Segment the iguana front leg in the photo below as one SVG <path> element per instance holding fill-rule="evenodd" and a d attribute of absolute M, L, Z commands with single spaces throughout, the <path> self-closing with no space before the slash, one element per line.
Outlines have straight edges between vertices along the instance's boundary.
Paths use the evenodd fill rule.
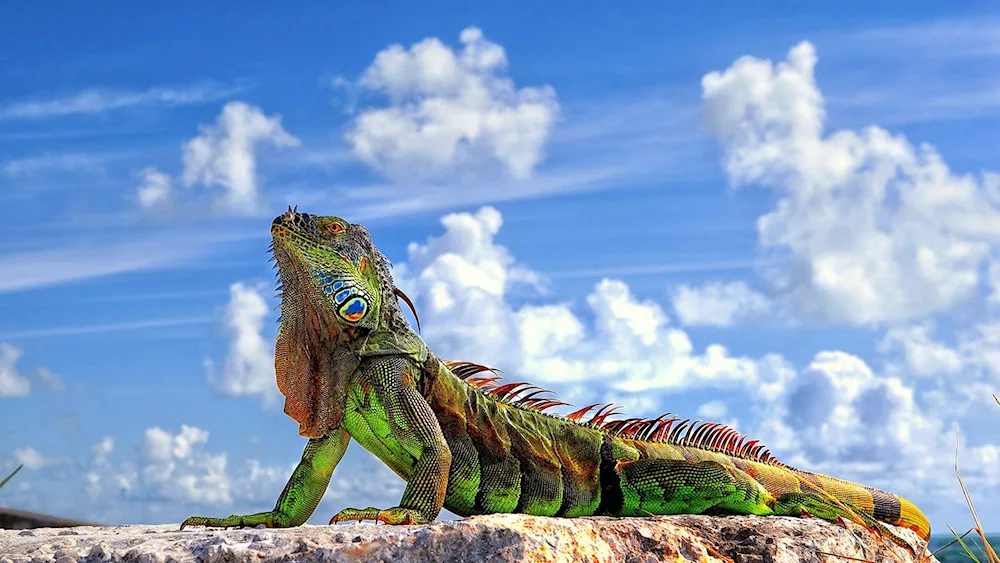
<path fill-rule="evenodd" d="M 371 507 L 364 509 L 347 508 L 341 511 L 330 520 L 330 524 L 344 521 L 375 520 L 390 524 L 419 524 L 432 522 L 441 511 L 445 499 L 452 456 L 437 419 L 428 403 L 413 386 L 405 383 L 414 381 L 405 371 L 413 369 L 408 362 L 400 358 L 376 360 L 364 367 L 364 376 L 368 377 L 379 402 L 384 406 L 389 432 L 416 460 L 398 507 L 382 510 Z M 379 439 L 367 424 L 362 434 L 355 434 L 355 439 L 368 450 L 372 447 L 366 441 Z M 354 417 L 354 413 L 348 413 L 347 417 Z"/>
<path fill-rule="evenodd" d="M 298 526 L 302 524 L 311 516 L 325 492 L 335 468 L 343 456 L 350 440 L 350 435 L 344 429 L 339 429 L 336 434 L 322 438 L 310 439 L 306 446 L 301 459 L 279 497 L 273 510 L 249 515 L 234 515 L 224 518 L 217 518 L 194 516 L 186 519 L 180 526 L 182 530 L 187 526 L 229 527 L 256 526 L 262 524 L 270 528 L 281 528 Z"/>

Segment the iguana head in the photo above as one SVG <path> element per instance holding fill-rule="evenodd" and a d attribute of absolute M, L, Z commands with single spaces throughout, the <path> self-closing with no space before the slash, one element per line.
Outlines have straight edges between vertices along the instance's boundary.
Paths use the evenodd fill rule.
<path fill-rule="evenodd" d="M 324 436 L 339 425 L 343 415 L 347 381 L 358 364 L 360 344 L 375 331 L 403 334 L 410 330 L 396 299 L 397 292 L 389 272 L 388 261 L 374 246 L 366 229 L 336 216 L 317 216 L 290 208 L 271 223 L 272 248 L 281 284 L 281 322 L 275 349 L 275 368 L 278 386 L 285 397 L 285 412 L 300 423 L 300 434 L 311 437 Z"/>
<path fill-rule="evenodd" d="M 340 217 L 311 215 L 290 209 L 272 221 L 273 250 L 282 286 L 282 310 L 283 316 L 291 308 L 293 314 L 305 312 L 301 308 L 309 306 L 320 309 L 317 313 L 333 326 L 350 332 L 371 330 L 379 323 L 381 303 L 380 281 L 371 255 L 372 247 L 367 231 L 361 225 L 352 225 Z"/>

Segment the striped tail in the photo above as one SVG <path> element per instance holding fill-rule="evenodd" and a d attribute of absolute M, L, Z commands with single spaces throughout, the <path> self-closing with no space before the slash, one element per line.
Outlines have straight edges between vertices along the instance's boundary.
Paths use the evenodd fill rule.
<path fill-rule="evenodd" d="M 855 512 L 859 512 L 878 521 L 909 529 L 915 532 L 923 541 L 927 541 L 930 535 L 930 524 L 925 515 L 909 500 L 894 494 L 848 481 L 800 470 L 794 469 L 794 473 L 804 482 L 812 485 L 828 494 Z M 802 490 L 807 491 L 809 487 L 805 485 Z"/>

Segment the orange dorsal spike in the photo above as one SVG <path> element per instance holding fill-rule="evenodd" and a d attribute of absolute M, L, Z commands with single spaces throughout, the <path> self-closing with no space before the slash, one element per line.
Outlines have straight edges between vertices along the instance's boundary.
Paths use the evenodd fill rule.
<path fill-rule="evenodd" d="M 680 418 L 676 416 L 674 416 L 662 422 L 656 433 L 656 439 L 659 441 L 668 441 L 671 434 L 671 430 L 673 426 Z"/>
<path fill-rule="evenodd" d="M 702 445 L 705 438 L 710 432 L 713 427 L 718 426 L 718 423 L 710 422 L 705 422 L 695 429 L 691 437 L 691 442 L 695 444 Z"/>
<path fill-rule="evenodd" d="M 539 388 L 534 391 L 523 397 L 518 400 L 518 404 L 525 404 L 529 402 L 541 399 L 541 398 L 535 399 L 538 395 L 546 393 L 552 393 L 552 391 L 547 390 Z"/>
<path fill-rule="evenodd" d="M 533 406 L 532 408 L 537 411 L 541 412 L 549 408 L 560 406 L 565 406 L 569 403 L 551 399 L 543 399 L 541 402 Z"/>
<path fill-rule="evenodd" d="M 481 389 L 486 388 L 495 382 L 501 379 L 500 377 L 476 377 L 464 380 L 469 384 L 473 386 Z"/>
<path fill-rule="evenodd" d="M 605 420 L 610 416 L 617 414 L 617 412 L 620 407 L 611 403 L 602 408 L 591 420 L 590 423 L 596 426 L 601 427 L 605 424 Z M 604 412 L 606 408 L 608 410 Z"/>
<path fill-rule="evenodd" d="M 584 407 L 565 416 L 565 418 L 569 420 L 574 422 L 578 421 L 590 411 L 599 405 L 597 404 L 591 404 L 591 405 Z"/>
<path fill-rule="evenodd" d="M 613 420 L 608 419 L 619 414 L 620 407 L 612 403 L 602 404 L 594 403 L 564 415 L 547 415 L 595 428 L 608 434 L 632 440 L 658 442 L 719 452 L 738 457 L 774 465 L 785 466 L 756 440 L 751 440 L 730 426 L 721 423 L 680 418 L 668 412 L 653 418 L 630 417 Z M 465 361 L 443 361 L 444 365 L 455 375 L 474 388 L 497 400 L 518 408 L 541 412 L 554 407 L 571 405 L 554 398 L 540 396 L 553 392 L 526 382 L 516 382 L 499 384 L 501 371 L 481 364 Z M 597 408 L 590 420 L 583 419 Z M 493 376 L 478 375 L 489 371 Z"/>
<path fill-rule="evenodd" d="M 505 400 L 515 396 L 519 387 L 526 386 L 530 386 L 530 384 L 525 382 L 514 382 L 498 386 L 491 390 L 491 394 L 501 399 Z"/>
<path fill-rule="evenodd" d="M 498 370 L 483 365 L 465 361 L 445 361 L 444 364 L 453 374 L 462 379 L 466 379 L 472 375 L 483 372 L 489 371 L 495 374 L 498 373 Z"/>
<path fill-rule="evenodd" d="M 638 418 L 628 418 L 630 419 L 625 419 L 609 421 L 602 425 L 602 429 L 617 435 L 621 435 L 625 426 L 639 420 Z"/>
<path fill-rule="evenodd" d="M 643 437 L 644 440 L 649 440 L 654 439 L 657 434 L 663 423 L 663 419 L 671 413 L 664 413 L 652 420 L 650 425 Z"/>

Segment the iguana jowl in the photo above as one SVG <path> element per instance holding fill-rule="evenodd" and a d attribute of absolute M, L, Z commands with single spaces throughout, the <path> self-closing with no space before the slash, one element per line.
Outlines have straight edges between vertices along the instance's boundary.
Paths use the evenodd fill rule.
<path fill-rule="evenodd" d="M 272 222 L 273 249 L 281 284 L 281 315 L 275 355 L 277 385 L 285 397 L 285 412 L 300 424 L 300 434 L 309 438 L 302 457 L 272 511 L 224 518 L 190 517 L 182 525 L 218 526 L 259 525 L 285 527 L 302 525 L 314 511 L 352 437 L 408 482 L 397 508 L 343 509 L 330 521 L 377 520 L 396 525 L 432 522 L 443 507 L 459 515 L 512 512 L 567 517 L 594 515 L 630 516 L 705 512 L 765 515 L 815 516 L 829 520 L 850 519 L 880 533 L 889 531 L 881 522 L 908 527 L 927 540 L 930 530 L 926 517 L 910 502 L 891 493 L 785 466 L 759 444 L 718 423 L 693 423 L 666 415 L 653 419 L 609 419 L 614 410 L 607 405 L 586 418 L 593 406 L 559 417 L 542 411 L 564 403 L 543 396 L 544 390 L 522 383 L 499 384 L 491 369 L 473 363 L 440 361 L 409 326 L 399 305 L 399 297 L 410 303 L 394 286 L 385 257 L 374 247 L 366 229 L 337 217 L 309 215 L 290 209 Z"/>

